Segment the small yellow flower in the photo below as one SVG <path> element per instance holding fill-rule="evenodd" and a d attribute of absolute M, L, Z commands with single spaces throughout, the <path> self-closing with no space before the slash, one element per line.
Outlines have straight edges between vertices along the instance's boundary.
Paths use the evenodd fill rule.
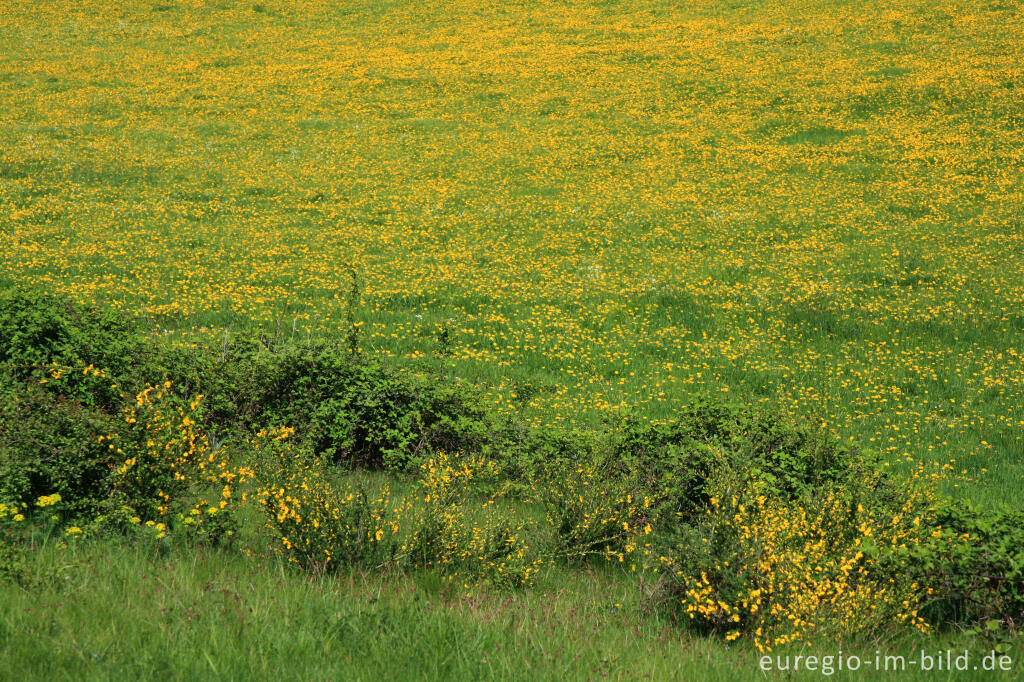
<path fill-rule="evenodd" d="M 44 507 L 52 506 L 61 501 L 61 497 L 59 493 L 54 493 L 47 496 L 42 496 L 38 498 L 36 505 L 41 508 Z"/>

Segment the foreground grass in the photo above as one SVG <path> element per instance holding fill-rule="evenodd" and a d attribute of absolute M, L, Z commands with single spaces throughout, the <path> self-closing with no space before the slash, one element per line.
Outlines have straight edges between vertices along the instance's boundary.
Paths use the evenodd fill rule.
<path fill-rule="evenodd" d="M 541 589 L 524 593 L 447 596 L 438 583 L 398 576 L 383 579 L 357 574 L 311 578 L 272 559 L 253 561 L 239 555 L 208 551 L 162 556 L 152 551 L 110 543 L 33 556 L 35 570 L 44 573 L 57 566 L 60 576 L 27 591 L 9 584 L 2 586 L 0 673 L 5 679 L 253 679 L 471 679 L 504 678 L 584 679 L 597 677 L 668 679 L 699 670 L 715 679 L 733 679 L 749 661 L 719 657 L 719 644 L 687 640 L 657 618 L 641 617 L 630 603 L 634 585 L 592 574 L 550 579 Z"/>
<path fill-rule="evenodd" d="M 657 615 L 638 610 L 638 582 L 620 572 L 559 569 L 545 573 L 535 589 L 522 592 L 452 592 L 428 576 L 395 575 L 383 578 L 357 573 L 310 577 L 271 557 L 261 558 L 208 549 L 163 554 L 154 547 L 128 546 L 116 541 L 92 541 L 60 549 L 52 542 L 29 553 L 27 587 L 8 582 L 0 583 L 0 677 L 7 679 L 354 679 L 611 679 L 762 680 L 756 651 L 686 634 Z M 824 641 L 798 653 L 835 654 L 839 648 L 873 658 L 875 650 L 913 655 L 923 646 L 926 650 L 976 648 L 964 638 L 846 645 Z M 942 679 L 993 679 L 975 670 Z M 936 679 L 912 668 L 898 679 Z M 808 673 L 795 679 L 819 679 L 820 673 Z M 860 678 L 837 672 L 836 679 Z M 985 650 L 979 643 L 975 662 Z"/>

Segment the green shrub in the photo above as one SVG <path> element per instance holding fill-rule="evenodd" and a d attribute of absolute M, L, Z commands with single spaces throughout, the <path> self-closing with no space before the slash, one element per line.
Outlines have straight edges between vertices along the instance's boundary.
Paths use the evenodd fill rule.
<path fill-rule="evenodd" d="M 469 386 L 424 378 L 364 357 L 345 344 L 321 342 L 309 344 L 273 342 L 255 335 L 237 334 L 219 348 L 167 347 L 141 334 L 134 324 L 115 314 L 72 303 L 62 298 L 39 293 L 8 291 L 0 293 L 0 370 L 9 379 L 38 385 L 53 394 L 114 415 L 148 382 L 170 381 L 184 399 L 204 395 L 206 428 L 215 436 L 226 437 L 233 432 L 285 425 L 295 427 L 299 438 L 311 444 L 315 451 L 343 464 L 369 468 L 399 468 L 416 463 L 435 450 L 479 450 L 490 433 L 484 409 Z"/>
<path fill-rule="evenodd" d="M 108 411 L 117 411 L 123 382 L 132 384 L 151 354 L 134 325 L 121 315 L 75 304 L 64 298 L 43 293 L 0 290 L 0 365 L 4 374 L 12 378 L 39 382 L 50 391 Z"/>
<path fill-rule="evenodd" d="M 487 433 L 486 414 L 471 391 L 460 384 L 447 385 L 392 368 L 379 361 L 362 357 L 334 344 L 284 345 L 261 358 L 252 374 L 257 380 L 245 409 L 253 425 L 260 428 L 286 426 L 294 427 L 299 438 L 309 443 L 317 454 L 347 465 L 374 469 L 401 468 L 417 463 L 437 449 L 478 449 Z"/>
<path fill-rule="evenodd" d="M 254 476 L 250 466 L 240 463 L 232 448 L 214 447 L 202 428 L 202 399 L 198 395 L 187 401 L 174 392 L 170 381 L 161 385 L 147 387 L 136 396 L 133 404 L 123 411 L 122 433 L 119 439 L 120 462 L 110 477 L 110 494 L 102 521 L 116 523 L 127 515 L 129 522 L 160 525 L 178 537 L 212 543 L 232 540 L 237 525 L 236 511 L 245 493 L 239 494 L 239 487 Z"/>
<path fill-rule="evenodd" d="M 624 560 L 625 556 L 646 543 L 638 539 L 651 533 L 652 510 L 650 497 L 635 493 L 635 476 L 623 477 L 606 465 L 592 461 L 571 462 L 561 461 L 542 467 L 531 478 L 532 500 L 539 504 L 553 533 L 556 545 L 552 551 L 553 556 L 572 562 L 581 562 L 597 557 Z"/>
<path fill-rule="evenodd" d="M 436 571 L 452 581 L 458 580 L 466 585 L 479 582 L 508 586 L 520 586 L 531 582 L 543 560 L 538 554 L 535 523 L 518 518 L 515 510 L 505 507 L 497 497 L 483 498 L 478 495 L 475 483 L 479 478 L 492 478 L 501 468 L 495 463 L 483 458 L 455 454 L 439 453 L 422 463 L 416 490 L 406 498 L 406 525 L 410 531 L 403 543 L 411 566 Z"/>
<path fill-rule="evenodd" d="M 280 543 L 281 551 L 292 561 L 308 569 L 325 571 L 348 565 L 380 566 L 399 562 L 399 524 L 404 506 L 385 489 L 374 493 L 361 486 L 334 485 L 322 461 L 301 444 L 291 440 L 291 429 L 263 431 L 253 442 L 259 463 L 257 469 L 258 499 L 265 513 L 267 524 Z"/>
<path fill-rule="evenodd" d="M 16 382 L 0 374 L 0 500 L 31 504 L 41 496 L 57 493 L 65 500 L 65 510 L 73 516 L 94 510 L 107 493 L 107 478 L 117 455 L 107 438 L 118 429 L 115 421 L 103 411 L 60 395 L 54 395 L 32 383 Z"/>
<path fill-rule="evenodd" d="M 926 587 L 905 572 L 893 572 L 888 557 L 893 549 L 921 544 L 925 531 L 915 519 L 928 500 L 917 491 L 909 491 L 903 503 L 892 506 L 866 506 L 858 501 L 879 482 L 875 475 L 793 498 L 777 494 L 753 476 L 725 477 L 713 481 L 708 505 L 667 545 L 655 534 L 656 551 L 641 557 L 658 578 L 649 594 L 656 603 L 701 632 L 715 632 L 731 639 L 748 636 L 760 652 L 821 635 L 846 639 L 910 626 L 927 633 L 930 625 L 920 612 L 926 597 Z"/>
<path fill-rule="evenodd" d="M 532 525 L 514 518 L 492 500 L 479 500 L 470 484 L 472 480 L 496 466 L 486 460 L 441 454 L 424 461 L 412 490 L 401 496 L 385 485 L 368 486 L 363 480 L 333 478 L 321 459 L 290 439 L 290 430 L 269 430 L 254 440 L 259 456 L 257 496 L 284 555 L 307 569 L 325 571 L 353 565 L 374 569 L 389 567 L 426 569 L 462 585 L 481 582 L 513 586 L 530 582 L 542 563 L 531 543 Z"/>
<path fill-rule="evenodd" d="M 275 351 L 256 336 L 248 334 L 235 334 L 225 338 L 220 347 L 157 347 L 144 380 L 157 384 L 171 381 L 176 393 L 187 400 L 202 394 L 204 423 L 211 433 L 223 437 L 253 427 L 262 413 L 260 402 L 264 386 L 269 379 Z"/>
<path fill-rule="evenodd" d="M 171 381 L 179 393 L 187 398 L 203 394 L 205 423 L 211 434 L 221 439 L 235 433 L 287 426 L 296 429 L 296 438 L 308 444 L 316 454 L 342 465 L 370 469 L 403 468 L 415 464 L 435 450 L 475 450 L 480 448 L 490 433 L 486 414 L 473 390 L 465 385 L 432 380 L 355 353 L 343 344 L 326 342 L 303 343 L 277 342 L 241 333 L 228 340 L 218 349 L 160 349 L 154 353 L 149 376 L 158 381 Z"/>
<path fill-rule="evenodd" d="M 685 521 L 707 507 L 709 500 L 708 484 L 721 470 L 735 470 L 761 482 L 767 494 L 792 499 L 823 486 L 841 483 L 866 465 L 864 457 L 855 451 L 842 447 L 825 432 L 805 423 L 795 422 L 763 409 L 749 409 L 713 401 L 699 401 L 685 408 L 673 419 L 666 422 L 643 422 L 627 419 L 614 436 L 610 450 L 611 461 L 616 463 L 621 474 L 636 476 L 640 492 L 654 499 L 657 517 L 676 523 Z"/>
<path fill-rule="evenodd" d="M 932 588 L 934 596 L 925 613 L 936 623 L 988 626 L 992 624 L 1012 632 L 1019 631 L 1024 623 L 1024 511 L 1007 509 L 987 509 L 960 501 L 945 501 L 938 505 L 933 516 L 929 520 L 929 541 L 894 557 L 893 570 L 907 571 Z"/>

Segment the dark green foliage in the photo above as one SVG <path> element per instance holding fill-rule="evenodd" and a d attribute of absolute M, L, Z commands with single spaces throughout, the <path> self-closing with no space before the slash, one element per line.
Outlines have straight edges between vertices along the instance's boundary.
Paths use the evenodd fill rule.
<path fill-rule="evenodd" d="M 468 389 L 458 384 L 446 384 L 399 371 L 380 362 L 353 354 L 346 348 L 331 344 L 316 344 L 283 347 L 260 359 L 254 373 L 259 379 L 246 407 L 255 426 L 291 426 L 297 429 L 298 435 L 312 444 L 314 451 L 340 463 L 367 468 L 400 468 L 417 461 L 420 456 L 436 449 L 452 451 L 478 448 L 486 434 L 485 413 Z"/>
<path fill-rule="evenodd" d="M 403 467 L 432 450 L 478 449 L 487 433 L 485 414 L 469 387 L 420 377 L 350 351 L 349 345 L 319 342 L 308 344 L 280 344 L 244 337 L 227 344 L 219 355 L 193 354 L 165 359 L 165 376 L 187 394 L 203 393 L 208 425 L 220 433 L 241 429 L 247 432 L 280 425 L 295 428 L 297 437 L 309 443 L 315 452 L 341 464 L 369 468 Z"/>
<path fill-rule="evenodd" d="M 113 358 L 121 359 L 116 351 L 124 342 L 128 325 L 116 316 L 75 305 L 64 298 L 36 292 L 23 292 L 13 288 L 0 292 L 0 363 L 11 363 L 16 371 L 25 371 L 39 364 L 51 363 L 108 366 Z"/>
<path fill-rule="evenodd" d="M 658 513 L 685 520 L 707 505 L 708 485 L 715 473 L 726 468 L 763 482 L 765 493 L 795 498 L 820 487 L 847 481 L 856 466 L 863 466 L 863 456 L 838 444 L 829 434 L 806 423 L 795 422 L 763 409 L 750 409 L 708 400 L 696 402 L 682 410 L 675 419 L 660 424 L 626 420 L 613 440 L 611 456 L 623 475 L 635 475 L 642 491 L 657 501 Z"/>
<path fill-rule="evenodd" d="M 507 416 L 504 422 L 493 425 L 483 452 L 501 463 L 506 480 L 514 485 L 528 483 L 535 474 L 550 475 L 575 464 L 593 461 L 604 445 L 600 433 L 593 430 L 585 430 L 555 425 L 529 428 L 521 422 Z"/>
<path fill-rule="evenodd" d="M 960 501 L 947 501 L 940 505 L 934 518 L 934 532 L 929 542 L 913 548 L 909 557 L 900 557 L 897 568 L 911 571 L 924 583 L 936 588 L 936 598 L 929 607 L 927 615 L 936 622 L 990 624 L 1012 631 L 1019 631 L 1024 625 L 1024 511 L 1008 509 L 985 509 Z"/>
<path fill-rule="evenodd" d="M 65 372 L 59 391 L 77 400 L 109 410 L 116 407 L 122 387 L 118 386 L 120 379 L 135 377 L 148 355 L 147 346 L 131 323 L 118 314 L 75 304 L 64 298 L 47 294 L 11 289 L 0 291 L 0 366 L 6 375 L 19 379 L 52 380 L 47 365 L 77 370 Z M 104 374 L 83 373 L 83 369 L 89 366 L 105 370 Z"/>
<path fill-rule="evenodd" d="M 0 363 L 14 393 L 28 386 L 40 386 L 67 410 L 90 407 L 114 416 L 148 382 L 172 381 L 173 391 L 185 397 L 203 394 L 207 429 L 218 438 L 271 426 L 290 426 L 319 453 L 341 464 L 370 468 L 404 467 L 432 450 L 477 450 L 489 436 L 486 414 L 468 385 L 417 376 L 360 355 L 354 331 L 341 343 L 278 343 L 252 334 L 226 339 L 221 348 L 174 348 L 158 345 L 120 317 L 45 294 L 7 292 L 0 296 Z M 358 284 L 353 274 L 352 306 L 358 295 Z"/>
<path fill-rule="evenodd" d="M 65 396 L 56 396 L 30 383 L 18 384 L 0 374 L 0 501 L 32 504 L 40 496 L 59 493 L 65 502 L 63 509 L 72 514 L 84 513 L 94 508 L 106 496 L 105 484 L 114 455 L 104 439 L 114 432 L 116 425 L 108 414 Z"/>
<path fill-rule="evenodd" d="M 170 381 L 175 392 L 187 398 L 202 394 L 205 422 L 209 431 L 222 437 L 253 423 L 259 411 L 259 388 L 268 372 L 263 366 L 271 362 L 269 356 L 273 354 L 266 340 L 254 335 L 238 335 L 230 338 L 226 336 L 220 348 L 163 348 L 158 350 L 146 379 L 155 383 Z"/>

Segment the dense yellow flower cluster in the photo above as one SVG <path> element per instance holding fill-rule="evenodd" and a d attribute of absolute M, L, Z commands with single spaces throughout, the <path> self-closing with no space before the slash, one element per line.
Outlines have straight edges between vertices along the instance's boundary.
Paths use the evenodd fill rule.
<path fill-rule="evenodd" d="M 50 507 L 55 505 L 61 501 L 61 496 L 58 492 L 53 494 L 39 497 L 36 502 L 36 506 L 40 508 Z"/>
<path fill-rule="evenodd" d="M 261 472 L 257 497 L 266 511 L 269 522 L 289 558 L 310 567 L 334 568 L 343 563 L 369 562 L 379 566 L 385 565 L 392 557 L 405 506 L 404 501 L 394 499 L 386 485 L 377 495 L 367 495 L 364 491 L 337 487 L 327 480 L 321 468 L 312 465 L 300 451 L 292 450 L 286 442 L 287 433 L 271 429 L 257 437 L 257 445 L 274 449 L 269 465 L 273 470 Z"/>
<path fill-rule="evenodd" d="M 111 436 L 110 448 L 121 455 L 132 455 L 123 459 L 114 473 L 113 487 L 129 493 L 129 499 L 147 499 L 151 496 L 158 501 L 155 509 L 156 519 L 148 519 L 145 525 L 156 528 L 158 540 L 166 535 L 165 521 L 173 520 L 193 529 L 210 532 L 226 523 L 229 504 L 246 499 L 244 491 L 236 501 L 233 489 L 251 479 L 254 473 L 250 467 L 235 465 L 225 448 L 212 449 L 208 437 L 199 427 L 199 411 L 203 396 L 198 395 L 186 402 L 173 395 L 170 381 L 160 385 L 148 387 L 135 396 L 134 405 L 123 410 L 125 425 L 142 431 L 135 439 L 142 445 L 126 453 L 118 445 L 121 439 L 116 435 Z M 139 523 L 136 516 L 131 522 Z"/>
<path fill-rule="evenodd" d="M 761 652 L 818 635 L 846 637 L 867 631 L 882 632 L 887 624 L 909 625 L 925 633 L 930 626 L 918 613 L 928 593 L 927 587 L 901 579 L 899 573 L 881 565 L 880 558 L 923 542 L 921 513 L 926 513 L 932 497 L 921 488 L 910 491 L 900 508 L 880 511 L 864 507 L 842 492 L 830 491 L 816 499 L 792 502 L 763 495 L 757 483 L 750 483 L 738 491 L 712 498 L 703 520 L 700 541 L 708 547 L 726 545 L 730 550 L 716 556 L 716 564 L 695 575 L 687 570 L 694 556 L 660 556 L 661 567 L 681 583 L 683 612 L 691 619 L 700 619 L 730 640 L 747 635 Z"/>
<path fill-rule="evenodd" d="M 498 467 L 485 459 L 440 453 L 422 464 L 419 486 L 411 501 L 410 516 L 414 519 L 412 531 L 402 547 L 409 552 L 412 564 L 437 570 L 453 579 L 482 580 L 498 584 L 517 585 L 530 583 L 544 561 L 530 544 L 536 524 L 519 519 L 498 507 L 499 496 L 481 498 L 469 488 L 474 478 L 481 475 L 494 475 Z"/>
<path fill-rule="evenodd" d="M 25 520 L 25 516 L 26 506 L 14 503 L 0 503 L 0 522 L 10 522 L 19 523 Z"/>

